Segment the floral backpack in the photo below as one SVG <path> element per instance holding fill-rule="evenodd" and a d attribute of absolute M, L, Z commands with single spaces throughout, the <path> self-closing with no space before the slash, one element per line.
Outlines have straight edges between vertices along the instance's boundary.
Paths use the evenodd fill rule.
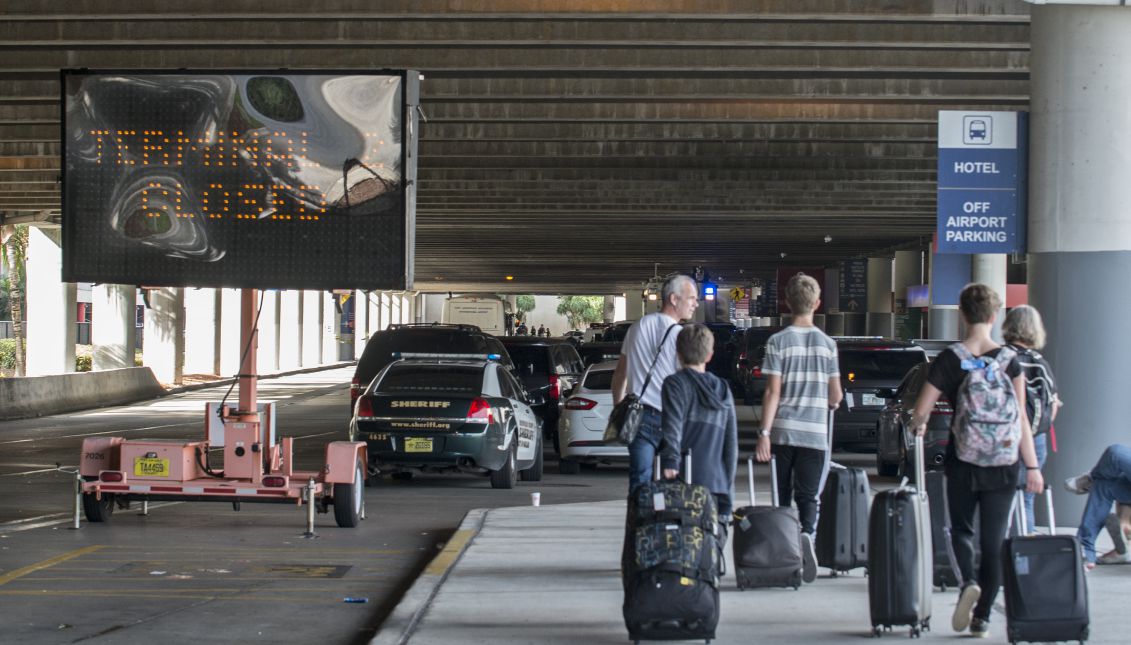
<path fill-rule="evenodd" d="M 1003 346 L 994 359 L 977 358 L 960 342 L 949 347 L 958 357 L 967 375 L 959 387 L 955 403 L 955 414 L 952 424 L 957 457 L 962 461 L 982 467 L 1011 465 L 1017 461 L 1022 429 L 1019 404 L 1011 380 L 1006 372 L 1006 367 L 1016 356 L 1016 351 Z"/>

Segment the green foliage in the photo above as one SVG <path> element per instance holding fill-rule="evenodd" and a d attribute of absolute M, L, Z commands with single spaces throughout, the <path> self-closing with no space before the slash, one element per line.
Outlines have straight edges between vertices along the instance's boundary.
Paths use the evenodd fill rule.
<path fill-rule="evenodd" d="M 558 296 L 559 304 L 556 310 L 558 314 L 566 316 L 568 322 L 571 328 L 575 330 L 588 323 L 601 321 L 603 317 L 604 296 Z"/>
<path fill-rule="evenodd" d="M 516 298 L 516 305 L 518 310 L 522 315 L 535 309 L 536 303 L 534 295 L 518 295 Z"/>
<path fill-rule="evenodd" d="M 0 370 L 10 371 L 14 369 L 16 364 L 15 357 L 16 346 L 15 339 L 11 338 L 0 339 Z"/>
<path fill-rule="evenodd" d="M 76 355 L 75 372 L 89 372 L 92 368 L 92 356 L 88 355 Z"/>

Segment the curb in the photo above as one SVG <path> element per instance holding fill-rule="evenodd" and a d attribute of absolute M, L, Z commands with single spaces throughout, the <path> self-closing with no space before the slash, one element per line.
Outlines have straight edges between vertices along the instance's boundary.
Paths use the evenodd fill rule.
<path fill-rule="evenodd" d="M 449 540 L 439 554 L 435 556 L 401 599 L 370 641 L 370 645 L 402 645 L 408 642 L 448 576 L 482 528 L 489 509 L 481 508 L 468 511 L 457 530 Z"/>

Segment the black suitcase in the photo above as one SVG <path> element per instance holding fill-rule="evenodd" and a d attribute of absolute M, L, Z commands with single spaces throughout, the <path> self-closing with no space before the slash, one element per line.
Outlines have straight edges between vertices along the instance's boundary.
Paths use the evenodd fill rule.
<path fill-rule="evenodd" d="M 1086 641 L 1089 634 L 1089 605 L 1081 548 L 1076 536 L 1053 534 L 1031 535 L 1007 538 L 1003 546 L 1003 584 L 1005 601 L 1007 638 L 1012 643 L 1021 642 Z M 1055 527 L 1051 490 L 1046 489 L 1049 526 Z M 1020 509 L 1020 526 L 1025 527 L 1023 501 L 1020 492 L 1014 507 Z"/>
<path fill-rule="evenodd" d="M 832 464 L 820 498 L 820 513 L 818 519 L 815 548 L 819 565 L 831 569 L 833 575 L 867 565 L 868 544 L 867 539 L 869 504 L 869 485 L 866 473 L 863 469 L 849 468 Z"/>
<path fill-rule="evenodd" d="M 874 635 L 879 636 L 883 630 L 900 625 L 910 625 L 912 636 L 918 636 L 921 630 L 928 630 L 931 616 L 932 570 L 931 518 L 920 463 L 917 472 L 917 487 L 904 486 L 879 493 L 874 499 L 869 520 L 869 570 L 868 587 L 871 622 Z M 916 453 L 921 463 L 922 438 L 916 438 Z"/>
<path fill-rule="evenodd" d="M 771 485 L 773 506 L 755 506 L 753 459 L 748 459 L 748 482 L 750 505 L 733 511 L 734 522 L 732 542 L 737 589 L 769 587 L 800 587 L 802 579 L 801 526 L 796 509 L 778 506 L 776 462 L 771 458 L 772 478 Z"/>
<path fill-rule="evenodd" d="M 721 548 L 718 542 L 719 529 L 715 497 L 704 487 L 678 480 L 649 482 L 636 488 L 629 496 L 625 551 L 622 563 L 625 591 L 623 615 L 631 641 L 656 640 L 713 639 L 719 618 L 718 578 Z M 685 479 L 690 480 L 690 457 L 685 460 Z M 655 472 L 658 477 L 660 470 L 657 465 Z"/>

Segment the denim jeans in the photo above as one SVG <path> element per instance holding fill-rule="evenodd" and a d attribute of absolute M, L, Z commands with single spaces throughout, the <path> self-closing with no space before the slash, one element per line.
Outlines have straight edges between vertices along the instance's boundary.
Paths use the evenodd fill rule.
<path fill-rule="evenodd" d="M 1048 450 L 1048 433 L 1043 433 L 1034 437 L 1034 445 L 1039 467 L 1043 468 L 1046 461 Z M 1034 501 L 1035 495 L 1032 493 L 1024 492 L 1024 500 L 1027 524 L 1027 534 L 1033 534 L 1035 530 L 1034 507 Z M 1019 460 L 1020 467 L 1024 468 L 1024 462 Z M 1025 481 L 1023 473 L 1021 481 Z"/>
<path fill-rule="evenodd" d="M 630 466 L 630 491 L 638 486 L 651 480 L 653 476 L 653 463 L 662 439 L 662 415 L 660 411 L 645 405 L 639 432 L 629 446 Z"/>
<path fill-rule="evenodd" d="M 1091 472 L 1092 483 L 1087 502 L 1077 534 L 1083 548 L 1086 559 L 1090 562 L 1096 561 L 1095 540 L 1113 506 L 1113 502 L 1131 503 L 1131 447 L 1118 444 L 1113 444 L 1106 449 Z"/>

